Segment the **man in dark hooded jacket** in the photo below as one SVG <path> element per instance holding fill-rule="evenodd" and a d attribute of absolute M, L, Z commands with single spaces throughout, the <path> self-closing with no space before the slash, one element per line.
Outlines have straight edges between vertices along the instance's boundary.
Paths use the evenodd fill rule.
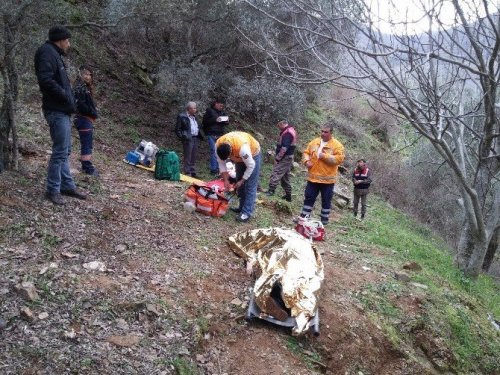
<path fill-rule="evenodd" d="M 48 165 L 47 184 L 45 197 L 57 205 L 63 205 L 64 201 L 61 194 L 80 199 L 86 199 L 86 195 L 78 191 L 70 173 L 69 158 L 71 151 L 71 115 L 75 110 L 75 103 L 71 86 L 62 57 L 69 50 L 71 34 L 68 29 L 62 26 L 55 26 L 50 29 L 48 34 L 49 40 L 42 45 L 35 53 L 35 69 L 37 78 L 42 95 L 42 107 L 45 118 L 49 126 L 52 143 L 52 154 Z"/>
<path fill-rule="evenodd" d="M 207 108 L 202 120 L 203 131 L 207 138 L 209 146 L 210 154 L 209 167 L 211 175 L 219 175 L 219 170 L 216 152 L 215 144 L 219 137 L 226 133 L 225 128 L 229 124 L 228 117 L 224 111 L 224 103 L 222 99 L 216 99 L 209 108 Z"/>

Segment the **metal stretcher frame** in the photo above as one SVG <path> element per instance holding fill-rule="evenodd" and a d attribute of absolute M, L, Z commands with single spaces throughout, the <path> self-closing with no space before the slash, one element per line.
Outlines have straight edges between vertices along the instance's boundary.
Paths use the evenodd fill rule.
<path fill-rule="evenodd" d="M 250 322 L 253 318 L 257 318 L 280 326 L 291 328 L 295 327 L 296 323 L 295 318 L 289 316 L 285 321 L 281 321 L 267 314 L 263 313 L 258 306 L 255 301 L 254 293 L 252 291 L 247 311 L 245 315 L 245 321 Z M 320 333 L 319 326 L 319 309 L 315 315 L 312 319 L 310 323 L 310 329 L 313 335 L 317 337 Z"/>

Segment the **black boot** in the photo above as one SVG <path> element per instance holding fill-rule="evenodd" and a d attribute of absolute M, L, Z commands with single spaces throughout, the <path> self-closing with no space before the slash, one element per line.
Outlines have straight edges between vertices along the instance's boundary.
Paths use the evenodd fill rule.
<path fill-rule="evenodd" d="M 292 197 L 290 193 L 286 193 L 285 195 L 281 197 L 283 199 L 287 201 L 287 202 L 291 202 L 292 201 Z"/>
<path fill-rule="evenodd" d="M 275 192 L 274 190 L 270 189 L 268 189 L 265 193 L 266 196 L 274 196 Z"/>
<path fill-rule="evenodd" d="M 83 173 L 94 176 L 98 176 L 98 173 L 91 161 L 85 160 L 85 161 L 81 160 L 82 168 Z"/>

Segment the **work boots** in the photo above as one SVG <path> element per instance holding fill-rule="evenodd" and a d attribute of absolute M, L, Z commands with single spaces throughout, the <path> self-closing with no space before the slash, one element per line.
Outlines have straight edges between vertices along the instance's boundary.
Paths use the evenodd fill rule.
<path fill-rule="evenodd" d="M 81 163 L 82 167 L 82 171 L 83 173 L 97 177 L 99 175 L 97 171 L 91 161 L 87 160 L 82 160 Z"/>
<path fill-rule="evenodd" d="M 292 200 L 291 194 L 290 193 L 286 193 L 285 195 L 281 197 L 283 199 L 287 201 L 287 202 L 291 202 Z"/>
<path fill-rule="evenodd" d="M 273 189 L 268 189 L 265 193 L 265 195 L 270 197 L 273 196 L 274 196 L 275 192 Z"/>

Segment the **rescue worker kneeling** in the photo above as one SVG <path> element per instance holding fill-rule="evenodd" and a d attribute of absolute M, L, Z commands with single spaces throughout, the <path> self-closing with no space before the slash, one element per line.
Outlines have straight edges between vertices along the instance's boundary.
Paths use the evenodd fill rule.
<path fill-rule="evenodd" d="M 253 214 L 255 207 L 259 178 L 261 159 L 261 152 L 259 142 L 249 134 L 244 132 L 234 131 L 221 136 L 216 143 L 216 147 L 217 159 L 220 171 L 224 181 L 225 190 L 230 192 L 230 187 L 229 174 L 226 165 L 226 161 L 230 160 L 235 164 L 236 176 L 236 182 L 233 187 L 237 192 L 239 199 L 239 207 L 231 210 L 238 213 L 237 221 L 242 222 L 247 222 Z"/>

